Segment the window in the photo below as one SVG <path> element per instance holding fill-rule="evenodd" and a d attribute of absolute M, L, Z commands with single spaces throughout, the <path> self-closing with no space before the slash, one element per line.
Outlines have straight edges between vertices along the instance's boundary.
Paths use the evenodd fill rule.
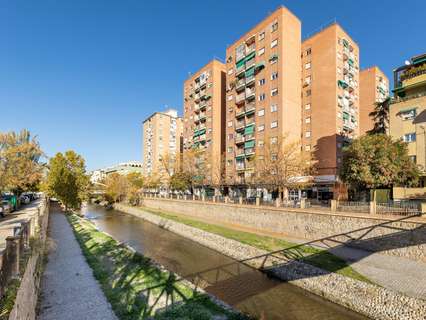
<path fill-rule="evenodd" d="M 265 48 L 264 47 L 260 49 L 259 48 L 257 55 L 260 56 L 264 54 L 265 52 Z"/>
<path fill-rule="evenodd" d="M 409 159 L 414 163 L 416 163 L 416 155 L 413 155 L 409 156 Z"/>
<path fill-rule="evenodd" d="M 263 93 L 259 95 L 259 101 L 261 101 L 265 100 L 266 97 L 264 93 Z"/>
<path fill-rule="evenodd" d="M 311 90 L 309 89 L 307 91 L 306 89 L 306 94 L 307 98 L 309 96 L 311 96 Z"/>
<path fill-rule="evenodd" d="M 261 147 L 265 146 L 264 145 L 264 141 L 263 140 L 259 140 L 258 142 L 258 146 Z"/>
<path fill-rule="evenodd" d="M 264 131 L 264 127 L 265 129 L 264 125 L 259 125 L 258 128 L 258 132 L 260 132 Z"/>
<path fill-rule="evenodd" d="M 309 62 L 305 64 L 305 69 L 310 69 L 311 67 L 311 62 Z"/>
<path fill-rule="evenodd" d="M 305 137 L 307 138 L 311 137 L 311 132 L 310 131 L 306 131 L 305 133 Z"/>
<path fill-rule="evenodd" d="M 278 95 L 278 88 L 275 88 L 271 90 L 271 96 L 275 96 Z"/>
<path fill-rule="evenodd" d="M 263 31 L 264 32 L 260 32 L 259 35 L 259 40 L 263 40 L 265 37 L 265 32 Z"/>
<path fill-rule="evenodd" d="M 307 76 L 305 79 L 305 84 L 309 85 L 311 82 L 311 76 Z"/>
<path fill-rule="evenodd" d="M 278 72 L 273 72 L 271 75 L 271 80 L 274 80 L 278 78 Z"/>
<path fill-rule="evenodd" d="M 407 133 L 409 134 L 405 134 L 403 137 L 403 141 L 406 142 L 412 142 L 416 141 L 416 133 Z"/>
<path fill-rule="evenodd" d="M 276 128 L 278 126 L 278 122 L 277 121 L 273 121 L 272 123 L 271 121 L 271 128 Z"/>
<path fill-rule="evenodd" d="M 266 110 L 262 109 L 258 111 L 258 116 L 261 117 L 259 116 L 264 116 L 265 112 L 265 111 Z"/>
<path fill-rule="evenodd" d="M 232 68 L 228 70 L 228 75 L 231 75 L 233 72 L 233 68 Z"/>
<path fill-rule="evenodd" d="M 232 166 L 233 164 L 233 160 L 227 160 L 227 166 Z"/>
<path fill-rule="evenodd" d="M 272 144 L 276 144 L 278 141 L 278 137 L 271 137 L 270 140 L 271 145 Z"/>
<path fill-rule="evenodd" d="M 305 104 L 305 110 L 310 110 L 311 106 L 311 104 L 307 103 L 309 104 Z"/>
<path fill-rule="evenodd" d="M 231 101 L 233 99 L 233 95 L 229 95 L 231 96 L 228 96 L 228 101 Z"/>
<path fill-rule="evenodd" d="M 339 75 L 343 72 L 342 71 L 340 67 L 337 67 L 337 72 Z"/>
<path fill-rule="evenodd" d="M 228 147 L 228 150 L 227 148 L 228 153 L 232 153 L 233 151 L 233 147 Z"/>
<path fill-rule="evenodd" d="M 311 150 L 311 146 L 309 145 L 305 145 L 305 151 L 310 151 Z"/>
<path fill-rule="evenodd" d="M 309 124 L 311 121 L 311 117 L 306 117 L 305 119 L 305 123 Z"/>
<path fill-rule="evenodd" d="M 228 140 L 232 140 L 233 138 L 233 134 L 231 133 L 232 134 L 228 134 Z"/>
<path fill-rule="evenodd" d="M 278 21 L 275 21 L 271 26 L 271 32 L 273 32 L 277 30 L 278 30 Z"/>
<path fill-rule="evenodd" d="M 277 46 L 278 44 L 278 39 L 276 39 L 272 41 L 271 44 L 271 48 L 273 48 Z"/>
<path fill-rule="evenodd" d="M 232 127 L 233 125 L 233 121 L 228 121 L 228 127 Z"/>
<path fill-rule="evenodd" d="M 271 107 L 271 112 L 276 112 L 277 110 L 277 104 L 272 104 Z"/>
<path fill-rule="evenodd" d="M 264 80 L 266 79 L 260 79 L 258 83 L 260 84 L 258 85 L 264 85 L 266 81 Z"/>
<path fill-rule="evenodd" d="M 311 48 L 310 48 L 306 50 L 306 56 L 310 55 L 311 53 Z"/>
<path fill-rule="evenodd" d="M 416 116 L 416 110 L 414 107 L 413 109 L 405 110 L 399 112 L 399 116 L 400 116 L 402 120 L 411 120 L 415 118 Z"/>

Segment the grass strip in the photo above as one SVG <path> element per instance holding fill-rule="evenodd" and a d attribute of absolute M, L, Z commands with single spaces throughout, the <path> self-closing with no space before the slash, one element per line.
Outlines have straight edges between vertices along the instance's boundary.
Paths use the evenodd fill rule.
<path fill-rule="evenodd" d="M 142 207 L 143 210 L 171 220 L 215 234 L 267 251 L 271 252 L 283 249 L 291 248 L 297 246 L 298 251 L 302 253 L 304 257 L 297 260 L 301 261 L 330 272 L 334 272 L 338 274 L 368 283 L 372 283 L 369 279 L 356 271 L 342 259 L 325 250 L 305 245 L 301 245 L 277 238 L 241 231 L 203 222 L 169 212 Z"/>
<path fill-rule="evenodd" d="M 208 320 L 223 316 L 233 320 L 248 318 L 227 310 L 213 302 L 206 294 L 196 292 L 182 282 L 178 281 L 173 273 L 163 270 L 148 258 L 131 250 L 106 234 L 100 231 L 90 222 L 76 215 L 67 216 L 88 263 L 118 318 L 122 320 L 139 319 L 171 319 Z"/>

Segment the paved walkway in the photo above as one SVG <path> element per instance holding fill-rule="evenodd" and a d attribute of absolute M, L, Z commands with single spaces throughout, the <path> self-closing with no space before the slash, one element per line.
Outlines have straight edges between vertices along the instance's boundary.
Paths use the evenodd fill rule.
<path fill-rule="evenodd" d="M 317 247 L 327 249 L 337 256 L 343 259 L 355 270 L 377 284 L 385 288 L 402 293 L 410 297 L 419 298 L 426 300 L 426 264 L 401 257 L 391 256 L 379 253 L 375 253 L 364 250 L 344 246 L 340 246 L 332 248 L 318 245 Z M 239 225 L 220 222 L 210 218 L 202 219 L 197 217 L 183 214 L 178 215 L 203 222 L 219 225 L 231 229 L 279 238 L 298 244 L 302 244 L 308 241 L 299 238 L 295 238 L 280 234 L 264 232 L 251 228 L 247 228 Z"/>
<path fill-rule="evenodd" d="M 42 279 L 40 311 L 38 317 L 39 320 L 112 320 L 117 319 L 112 310 L 84 257 L 78 243 L 73 234 L 71 227 L 65 217 L 54 204 L 51 208 L 48 236 L 54 245 L 47 244 L 51 247 L 48 257 L 48 262 Z"/>

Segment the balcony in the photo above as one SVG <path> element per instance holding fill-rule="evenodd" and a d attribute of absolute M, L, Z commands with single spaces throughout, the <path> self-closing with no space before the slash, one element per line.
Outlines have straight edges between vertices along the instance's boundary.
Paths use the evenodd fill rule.
<path fill-rule="evenodd" d="M 245 127 L 245 122 L 244 120 L 242 121 L 236 121 L 235 128 L 236 131 L 239 131 L 244 129 Z"/>
<path fill-rule="evenodd" d="M 236 118 L 239 118 L 244 117 L 245 113 L 245 108 L 243 107 L 239 109 L 237 109 L 236 114 Z"/>
<path fill-rule="evenodd" d="M 255 76 L 254 75 L 247 77 L 245 80 L 245 85 L 247 86 L 255 83 Z"/>
<path fill-rule="evenodd" d="M 255 64 L 255 59 L 254 57 L 249 60 L 247 60 L 245 64 L 246 70 L 254 66 Z"/>
<path fill-rule="evenodd" d="M 343 89 L 349 88 L 347 87 L 350 85 L 343 80 L 338 80 L 338 86 Z"/>
<path fill-rule="evenodd" d="M 255 96 L 255 91 L 254 89 L 246 88 L 245 93 L 245 98 L 248 100 L 250 100 L 254 98 Z"/>
<path fill-rule="evenodd" d="M 236 151 L 236 158 L 244 158 L 245 154 L 245 150 L 242 148 L 238 149 Z"/>
<path fill-rule="evenodd" d="M 256 108 L 255 103 L 252 102 L 252 103 L 247 104 L 245 108 L 245 111 L 246 115 L 250 115 L 254 113 L 255 113 Z"/>
<path fill-rule="evenodd" d="M 246 148 L 245 151 L 245 156 L 251 156 L 255 154 L 255 148 L 253 147 L 249 148 Z"/>
<path fill-rule="evenodd" d="M 244 136 L 244 140 L 245 142 L 250 141 L 255 139 L 255 137 L 254 133 L 250 133 L 252 134 L 247 134 Z"/>
<path fill-rule="evenodd" d="M 238 134 L 235 139 L 235 143 L 238 145 L 245 142 L 245 136 L 242 134 Z"/>
<path fill-rule="evenodd" d="M 243 92 L 236 96 L 235 101 L 236 104 L 239 104 L 245 101 L 245 92 Z"/>
<path fill-rule="evenodd" d="M 241 91 L 242 88 L 243 90 L 246 84 L 246 79 L 242 78 L 243 79 L 238 79 L 240 80 L 236 81 L 236 87 L 235 87 L 237 92 Z"/>
<path fill-rule="evenodd" d="M 249 126 L 255 123 L 255 118 L 253 117 L 249 117 L 251 118 L 247 118 L 245 124 L 247 126 Z"/>
<path fill-rule="evenodd" d="M 237 77 L 239 77 L 243 75 L 245 71 L 245 64 L 243 63 L 239 65 L 237 65 L 235 75 Z"/>

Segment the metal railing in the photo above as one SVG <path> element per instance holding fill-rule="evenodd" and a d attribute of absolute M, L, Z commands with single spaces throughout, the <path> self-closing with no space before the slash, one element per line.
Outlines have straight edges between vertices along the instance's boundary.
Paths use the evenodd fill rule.
<path fill-rule="evenodd" d="M 348 201 L 326 200 L 307 199 L 285 200 L 257 198 L 253 197 L 227 196 L 219 195 L 221 196 L 179 195 L 160 195 L 153 193 L 149 193 L 145 195 L 149 198 L 167 198 L 184 200 L 205 201 L 220 203 L 252 205 L 259 206 L 302 209 L 311 209 L 348 214 L 353 213 L 387 215 L 393 215 L 410 216 L 421 215 L 421 207 L 418 202 L 408 201 L 401 202 L 397 201 L 392 201 L 385 203 L 381 203 L 358 201 Z"/>

